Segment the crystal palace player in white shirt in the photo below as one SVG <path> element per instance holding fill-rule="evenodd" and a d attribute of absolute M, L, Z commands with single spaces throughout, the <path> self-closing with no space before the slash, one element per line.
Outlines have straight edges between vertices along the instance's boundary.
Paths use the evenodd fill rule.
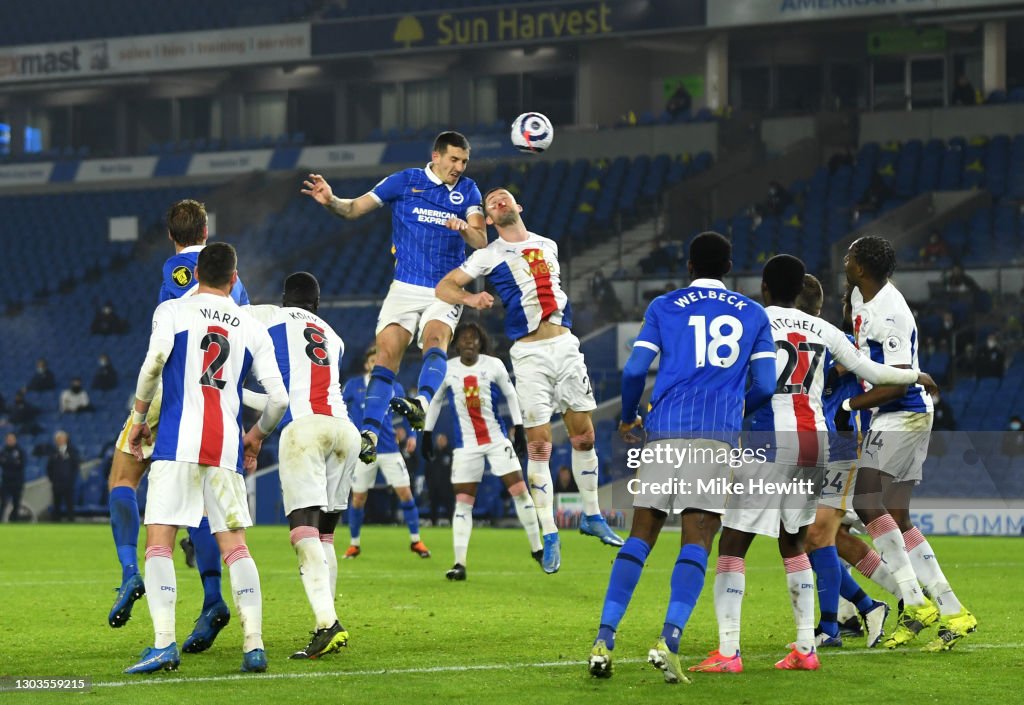
<path fill-rule="evenodd" d="M 501 188 L 490 190 L 483 199 L 487 223 L 495 226 L 499 237 L 485 248 L 475 251 L 462 266 L 449 272 L 436 288 L 438 299 L 483 310 L 493 305 L 493 297 L 487 292 L 471 294 L 463 289 L 478 277 L 487 275 L 503 301 L 506 333 L 514 343 L 510 351 L 517 392 L 524 413 L 528 444 L 528 478 L 544 536 L 543 570 L 552 574 L 560 568 L 560 544 L 554 519 L 550 470 L 551 440 L 550 416 L 561 412 L 572 444 L 572 469 L 585 506 L 579 530 L 613 546 L 622 546 L 623 540 L 611 530 L 600 513 L 598 501 L 598 460 L 594 447 L 594 429 L 591 416 L 596 404 L 578 339 L 571 332 L 571 307 L 561 285 L 556 242 L 528 231 L 520 215 L 522 208 L 508 190 Z"/>
<path fill-rule="evenodd" d="M 205 511 L 230 575 L 232 590 L 244 632 L 242 671 L 265 671 L 267 666 L 262 639 L 262 599 L 258 572 L 245 543 L 245 528 L 251 524 L 242 467 L 253 468 L 263 440 L 272 432 L 287 410 L 288 400 L 267 329 L 229 298 L 237 278 L 235 249 L 224 243 L 214 243 L 199 253 L 195 274 L 200 286 L 196 295 L 167 301 L 156 308 L 147 356 L 139 374 L 129 445 L 135 457 L 142 460 L 144 442 L 151 434 L 145 417 L 161 378 L 163 385 L 160 431 L 153 451 L 146 516 L 147 544 L 145 570 L 146 593 L 155 631 L 155 642 L 126 673 L 144 673 L 177 668 L 180 658 L 175 638 L 176 581 L 171 549 L 179 526 L 198 526 Z M 240 428 L 242 385 L 251 368 L 269 396 L 259 421 L 243 437 Z"/>
<path fill-rule="evenodd" d="M 478 324 L 470 322 L 458 325 L 454 338 L 459 357 L 448 359 L 446 375 L 428 408 L 421 448 L 427 460 L 433 459 L 432 432 L 441 410 L 444 391 L 455 416 L 455 446 L 452 465 L 452 481 L 456 502 L 452 521 L 455 564 L 446 574 L 450 580 L 465 580 L 467 551 L 473 523 L 473 506 L 478 485 L 482 479 L 486 460 L 493 475 L 500 477 L 514 501 L 516 512 L 527 533 L 534 559 L 541 560 L 542 549 L 537 514 L 523 477 L 519 457 L 526 449 L 526 439 L 520 407 L 508 373 L 501 360 L 487 355 L 487 336 Z M 508 439 L 503 421 L 497 413 L 498 390 L 506 399 L 515 429 L 515 444 Z"/>
<path fill-rule="evenodd" d="M 815 519 L 822 472 L 827 455 L 828 437 L 822 406 L 825 354 L 830 354 L 846 369 L 877 384 L 934 384 L 927 374 L 887 367 L 862 356 L 837 327 L 794 306 L 803 286 L 805 267 L 799 259 L 787 254 L 771 258 L 764 267 L 761 288 L 776 348 L 777 387 L 771 401 L 753 414 L 748 447 L 762 449 L 768 462 L 743 464 L 733 470 L 732 482 L 744 485 L 745 492 L 730 495 L 723 518 L 714 595 L 720 635 L 720 648 L 691 671 L 736 672 L 743 670 L 739 652 L 740 616 L 745 584 L 745 556 L 756 534 L 776 538 L 784 564 L 798 636 L 790 653 L 775 666 L 783 670 L 817 670 L 820 666 L 815 652 L 814 625 L 814 578 L 804 544 L 807 528 Z M 775 487 L 793 486 L 786 492 L 757 491 L 755 481 L 775 482 Z"/>
<path fill-rule="evenodd" d="M 910 641 L 941 614 L 938 636 L 924 648 L 928 651 L 946 651 L 977 627 L 977 620 L 958 600 L 946 578 L 929 543 L 911 520 L 909 506 L 913 486 L 921 481 L 934 416 L 929 392 L 916 385 L 902 388 L 874 388 L 847 401 L 843 407 L 848 410 L 877 409 L 872 418 L 870 430 L 865 434 L 856 478 L 854 507 L 873 539 L 875 545 L 899 585 L 905 609 L 894 634 L 882 644 L 893 649 Z M 889 280 L 896 266 L 894 249 L 887 239 L 869 235 L 852 242 L 844 263 L 850 286 L 854 335 L 860 349 L 874 360 L 888 365 L 918 369 L 918 348 L 920 344 L 915 319 L 903 296 Z M 924 585 L 936 601 L 938 610 L 922 592 L 918 584 Z"/>
<path fill-rule="evenodd" d="M 309 645 L 291 658 L 316 658 L 347 645 L 348 633 L 340 624 L 334 605 L 338 564 L 332 539 L 341 511 L 345 509 L 360 450 L 360 434 L 349 418 L 340 388 L 340 368 L 345 344 L 330 326 L 316 315 L 321 294 L 317 279 L 307 272 L 296 272 L 285 279 L 282 306 L 251 306 L 250 313 L 267 327 L 289 395 L 289 407 L 282 420 L 279 454 L 284 510 L 289 521 L 291 543 L 299 559 L 300 575 L 317 624 Z"/>

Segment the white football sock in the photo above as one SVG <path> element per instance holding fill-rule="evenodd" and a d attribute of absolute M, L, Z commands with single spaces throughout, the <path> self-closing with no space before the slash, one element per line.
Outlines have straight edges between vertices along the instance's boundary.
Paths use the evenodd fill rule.
<path fill-rule="evenodd" d="M 171 549 L 163 546 L 153 546 L 146 549 L 144 582 L 146 589 L 146 594 L 155 634 L 154 646 L 158 649 L 164 648 L 175 642 L 176 577 Z"/>
<path fill-rule="evenodd" d="M 325 557 L 329 572 L 329 583 L 331 592 L 332 600 L 336 599 L 338 570 L 338 561 L 334 546 L 334 533 L 330 534 L 320 534 L 320 540 L 323 545 Z"/>
<path fill-rule="evenodd" d="M 742 601 L 745 590 L 745 559 L 737 557 L 720 555 L 717 562 L 716 575 L 714 586 L 714 605 L 719 631 L 719 651 L 721 655 L 728 657 L 734 656 L 739 651 L 740 643 Z"/>
<path fill-rule="evenodd" d="M 263 649 L 262 632 L 262 599 L 259 576 L 256 565 L 249 553 L 246 545 L 242 544 L 225 555 L 224 560 L 228 566 L 236 610 L 239 615 L 244 635 L 243 652 L 247 653 L 255 649 Z"/>
<path fill-rule="evenodd" d="M 585 451 L 573 449 L 571 459 L 572 471 L 583 502 L 585 515 L 590 516 L 601 513 L 598 498 L 598 471 L 599 463 L 597 453 L 592 449 Z"/>
<path fill-rule="evenodd" d="M 932 548 L 918 528 L 914 527 L 903 535 L 907 551 L 915 572 L 918 577 L 928 590 L 938 606 L 941 614 L 945 616 L 959 614 L 963 608 L 945 577 Z"/>
<path fill-rule="evenodd" d="M 874 582 L 898 599 L 903 599 L 899 586 L 888 567 L 879 554 L 874 549 L 869 549 L 868 553 L 855 566 L 860 573 Z"/>
<path fill-rule="evenodd" d="M 924 597 L 919 585 L 917 576 L 907 554 L 902 534 L 891 515 L 886 514 L 869 523 L 866 527 L 882 559 L 888 566 L 899 588 L 899 593 L 906 606 L 920 606 L 924 604 Z"/>
<path fill-rule="evenodd" d="M 800 653 L 807 654 L 814 650 L 815 594 L 814 575 L 807 554 L 802 555 L 784 559 L 787 583 L 796 627 L 796 637 L 795 646 Z"/>
<path fill-rule="evenodd" d="M 453 546 L 455 558 L 455 563 L 465 566 L 470 538 L 473 526 L 473 504 L 457 499 L 452 521 L 453 539 Z M 460 495 L 461 498 L 467 495 Z"/>
<path fill-rule="evenodd" d="M 521 492 L 513 495 L 514 506 L 518 517 L 527 535 L 532 553 L 542 549 L 542 542 L 540 536 L 540 528 L 537 513 L 532 499 L 524 485 Z"/>
<path fill-rule="evenodd" d="M 309 526 L 304 526 L 291 530 L 291 539 L 298 558 L 301 579 L 316 620 L 316 630 L 332 626 L 337 620 L 333 599 L 329 584 L 330 576 L 325 553 L 316 528 Z"/>

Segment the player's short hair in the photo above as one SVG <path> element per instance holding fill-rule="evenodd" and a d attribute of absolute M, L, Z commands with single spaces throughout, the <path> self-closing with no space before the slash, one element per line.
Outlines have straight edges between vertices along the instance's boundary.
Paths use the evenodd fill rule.
<path fill-rule="evenodd" d="M 692 266 L 693 274 L 699 278 L 710 278 L 719 279 L 725 276 L 731 269 L 731 258 L 732 246 L 728 239 L 716 232 L 707 231 L 697 235 L 691 242 L 689 249 L 689 261 Z"/>
<path fill-rule="evenodd" d="M 209 287 L 220 288 L 226 286 L 230 281 L 237 268 L 237 255 L 234 247 L 227 243 L 217 242 L 203 248 L 199 253 L 196 270 L 197 276 L 201 284 Z"/>
<path fill-rule="evenodd" d="M 315 276 L 305 271 L 291 273 L 284 281 L 284 289 L 282 302 L 284 306 L 293 306 L 307 310 L 313 313 L 317 312 L 320 296 L 320 289 L 319 284 Z"/>
<path fill-rule="evenodd" d="M 455 329 L 452 340 L 456 347 L 459 339 L 462 334 L 468 331 L 472 331 L 476 333 L 480 342 L 479 354 L 487 354 L 489 345 L 489 339 L 483 328 L 475 321 L 461 322 Z"/>
<path fill-rule="evenodd" d="M 896 258 L 895 251 L 891 243 L 886 239 L 878 236 L 868 235 L 858 239 L 850 246 L 850 253 L 861 267 L 873 278 L 879 281 L 883 281 L 892 275 L 896 267 Z"/>
<path fill-rule="evenodd" d="M 799 294 L 796 299 L 796 308 L 811 315 L 817 316 L 822 308 L 824 297 L 822 285 L 818 279 L 813 275 L 805 273 L 803 280 L 803 286 Z"/>
<path fill-rule="evenodd" d="M 204 204 L 192 199 L 184 199 L 173 204 L 168 210 L 165 218 L 168 231 L 175 243 L 183 247 L 203 244 L 206 236 L 207 214 Z"/>
<path fill-rule="evenodd" d="M 432 151 L 437 152 L 443 155 L 449 147 L 456 147 L 470 152 L 470 144 L 467 138 L 462 134 L 456 131 L 444 131 L 437 135 L 433 144 Z"/>
<path fill-rule="evenodd" d="M 773 299 L 779 302 L 794 302 L 800 294 L 804 286 L 805 266 L 801 260 L 791 255 L 784 254 L 774 256 L 767 261 L 763 269 L 762 278 Z"/>

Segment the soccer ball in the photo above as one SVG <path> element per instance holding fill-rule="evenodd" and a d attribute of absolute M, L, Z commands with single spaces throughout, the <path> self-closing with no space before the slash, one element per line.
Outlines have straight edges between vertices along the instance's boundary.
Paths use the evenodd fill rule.
<path fill-rule="evenodd" d="M 513 122 L 511 128 L 511 140 L 516 149 L 525 153 L 542 153 L 551 145 L 553 138 L 553 128 L 550 121 L 545 115 L 534 112 L 530 112 L 519 115 Z"/>

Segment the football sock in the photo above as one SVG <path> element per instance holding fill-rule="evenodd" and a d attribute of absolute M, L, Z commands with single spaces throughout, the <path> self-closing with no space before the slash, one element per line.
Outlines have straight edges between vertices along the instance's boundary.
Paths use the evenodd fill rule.
<path fill-rule="evenodd" d="M 465 566 L 468 547 L 473 525 L 473 499 L 470 495 L 461 494 L 456 497 L 456 503 L 452 521 L 453 543 L 455 563 Z"/>
<path fill-rule="evenodd" d="M 445 377 L 447 366 L 447 356 L 445 351 L 437 347 L 427 349 L 423 353 L 423 361 L 418 380 L 418 395 L 424 398 L 428 404 Z"/>
<path fill-rule="evenodd" d="M 112 533 L 118 558 L 122 568 L 122 582 L 132 575 L 138 573 L 137 545 L 140 526 L 140 518 L 136 491 L 129 487 L 119 486 L 110 491 L 108 503 Z"/>
<path fill-rule="evenodd" d="M 819 626 L 825 634 L 831 637 L 837 637 L 839 632 L 837 615 L 841 586 L 844 572 L 840 563 L 836 547 L 832 545 L 817 549 L 809 554 L 810 562 L 816 576 L 820 614 Z"/>
<path fill-rule="evenodd" d="M 334 544 L 334 533 L 330 534 L 320 534 L 320 540 L 323 546 L 325 557 L 329 572 L 329 583 L 331 592 L 332 600 L 336 597 L 336 591 L 338 572 L 338 562 Z"/>
<path fill-rule="evenodd" d="M 513 498 L 516 513 L 527 535 L 529 541 L 531 552 L 535 552 L 543 548 L 537 514 L 532 498 L 526 488 L 525 483 L 519 483 L 509 490 Z M 518 492 L 515 491 L 518 486 Z"/>
<path fill-rule="evenodd" d="M 846 600 L 854 604 L 859 612 L 863 613 L 869 610 L 874 604 L 873 599 L 868 596 L 852 576 L 849 571 L 845 566 L 840 566 L 841 574 L 840 595 Z"/>
<path fill-rule="evenodd" d="M 745 589 L 745 559 L 739 557 L 720 555 L 717 562 L 716 575 L 714 586 L 714 603 L 719 632 L 719 653 L 727 658 L 733 656 L 739 651 L 740 641 L 742 601 Z"/>
<path fill-rule="evenodd" d="M 350 533 L 351 539 L 350 544 L 354 546 L 360 546 L 360 541 L 361 527 L 363 523 L 365 515 L 365 507 L 350 507 L 348 516 Z"/>
<path fill-rule="evenodd" d="M 866 527 L 867 531 L 874 541 L 882 560 L 886 563 L 899 587 L 898 593 L 904 601 L 906 606 L 920 606 L 924 604 L 924 596 L 918 584 L 918 580 L 906 550 L 903 537 L 894 519 L 888 513 L 868 523 Z"/>
<path fill-rule="evenodd" d="M 808 654 L 814 650 L 814 601 L 815 595 L 814 578 L 809 559 L 805 553 L 794 557 L 784 559 L 787 582 L 796 628 L 796 637 L 795 646 L 801 654 Z"/>
<path fill-rule="evenodd" d="M 330 577 L 325 553 L 317 528 L 310 526 L 301 526 L 291 530 L 290 539 L 298 559 L 300 576 L 316 620 L 316 629 L 326 628 L 333 625 L 337 618 L 329 583 Z"/>
<path fill-rule="evenodd" d="M 230 578 L 236 609 L 240 617 L 244 636 L 243 652 L 264 648 L 262 637 L 262 600 L 259 576 L 256 565 L 250 555 L 246 545 L 242 544 L 231 550 L 224 558 L 224 563 L 228 565 Z"/>
<path fill-rule="evenodd" d="M 528 447 L 528 455 L 527 474 L 531 492 L 541 528 L 542 533 L 546 535 L 557 532 L 557 527 L 555 523 L 552 495 L 552 484 L 549 465 L 551 450 L 551 442 L 529 442 Z"/>
<path fill-rule="evenodd" d="M 154 646 L 158 649 L 164 648 L 175 642 L 175 624 L 176 578 L 171 548 L 163 546 L 153 546 L 146 549 L 145 572 L 144 579 L 148 604 L 154 627 L 155 637 Z"/>
<path fill-rule="evenodd" d="M 670 651 L 678 653 L 679 641 L 702 589 L 704 584 L 708 554 L 702 545 L 695 544 L 685 544 L 681 549 L 671 576 L 670 597 L 662 634 Z"/>
<path fill-rule="evenodd" d="M 600 508 L 598 500 L 598 456 L 593 448 L 585 451 L 578 450 L 574 448 L 571 454 L 572 471 L 583 502 L 583 511 L 589 518 L 600 514 Z"/>
<path fill-rule="evenodd" d="M 902 599 L 899 586 L 888 567 L 882 560 L 880 555 L 872 549 L 854 566 L 861 574 L 870 579 L 897 598 Z"/>
<path fill-rule="evenodd" d="M 915 572 L 937 604 L 942 615 L 955 615 L 960 613 L 963 608 L 945 577 L 932 548 L 928 542 L 916 526 L 903 534 L 907 551 Z"/>
<path fill-rule="evenodd" d="M 198 527 L 188 527 L 188 533 L 195 551 L 196 566 L 200 574 L 204 593 L 203 610 L 224 601 L 221 590 L 221 582 L 222 572 L 220 551 L 215 538 L 211 532 L 208 517 L 204 516 Z"/>
<path fill-rule="evenodd" d="M 410 534 L 410 538 L 413 543 L 420 541 L 419 526 L 419 515 L 417 506 L 414 499 L 410 498 L 409 500 L 400 503 L 404 519 L 407 525 Z"/>
<path fill-rule="evenodd" d="M 388 411 L 390 402 L 394 395 L 393 386 L 396 374 L 386 367 L 376 365 L 371 372 L 364 399 L 363 420 L 359 431 L 369 430 L 380 437 L 383 421 Z"/>
<path fill-rule="evenodd" d="M 629 537 L 618 551 L 612 567 L 601 616 L 601 622 L 597 638 L 605 641 L 609 649 L 613 649 L 615 633 L 628 606 L 641 575 L 645 562 L 651 551 L 651 546 L 641 539 L 634 537 Z"/>

